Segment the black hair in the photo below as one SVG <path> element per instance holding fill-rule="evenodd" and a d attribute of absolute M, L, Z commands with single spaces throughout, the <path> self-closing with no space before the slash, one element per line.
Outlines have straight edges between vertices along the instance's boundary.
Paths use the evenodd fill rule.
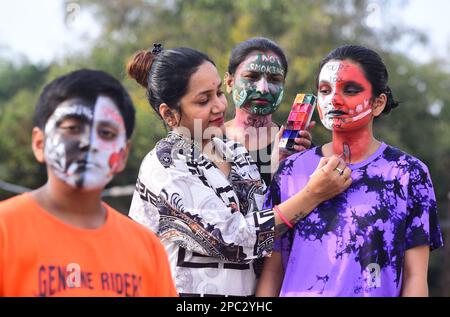
<path fill-rule="evenodd" d="M 59 77 L 54 80 L 44 87 L 35 108 L 34 117 L 34 125 L 43 130 L 49 118 L 63 101 L 73 98 L 80 98 L 88 102 L 95 103 L 99 95 L 104 95 L 110 97 L 116 104 L 123 118 L 126 130 L 127 139 L 130 139 L 135 126 L 135 109 L 132 101 L 128 93 L 119 81 L 107 73 L 102 71 L 86 69 L 81 69 Z"/>
<path fill-rule="evenodd" d="M 391 90 L 388 84 L 389 75 L 386 67 L 382 59 L 379 54 L 372 50 L 363 46 L 357 45 L 343 45 L 333 50 L 320 62 L 319 69 L 316 80 L 316 85 L 318 88 L 319 79 L 319 75 L 324 65 L 331 60 L 350 60 L 359 64 L 362 68 L 368 81 L 369 81 L 372 87 L 372 97 L 374 98 L 383 93 L 387 95 L 387 100 L 386 105 L 382 113 L 387 114 L 394 108 L 400 105 L 394 98 Z"/>
<path fill-rule="evenodd" d="M 200 65 L 205 62 L 209 62 L 215 66 L 215 63 L 204 53 L 190 48 L 182 47 L 181 48 L 165 49 L 158 51 L 139 51 L 131 58 L 127 66 L 127 70 L 128 74 L 147 90 L 147 97 L 151 106 L 159 116 L 159 107 L 162 103 L 166 103 L 170 108 L 175 110 L 180 111 L 180 106 L 179 101 L 187 92 L 190 77 L 196 72 Z"/>
<path fill-rule="evenodd" d="M 284 69 L 284 77 L 286 77 L 288 70 L 288 64 L 287 59 L 285 54 L 278 44 L 271 40 L 263 37 L 255 37 L 242 42 L 235 46 L 232 50 L 229 61 L 228 68 L 228 72 L 231 76 L 235 73 L 238 67 L 245 59 L 251 52 L 256 51 L 269 52 L 273 52 L 278 55 L 281 60 L 282 65 Z"/>

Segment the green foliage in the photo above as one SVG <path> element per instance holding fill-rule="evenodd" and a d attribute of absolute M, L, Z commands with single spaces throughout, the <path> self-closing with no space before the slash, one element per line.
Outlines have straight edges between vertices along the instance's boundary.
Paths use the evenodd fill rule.
<path fill-rule="evenodd" d="M 34 65 L 25 60 L 20 61 L 19 65 L 16 65 L 10 61 L 0 60 L 0 112 L 1 110 L 1 105 L 16 94 L 24 87 L 28 89 L 36 89 L 42 81 L 48 71 L 47 67 L 39 65 Z"/>
<path fill-rule="evenodd" d="M 21 90 L 10 100 L 5 105 L 5 110 L 0 118 L 0 135 L 3 135 L 0 139 L 0 178 L 9 182 L 18 184 L 22 186 L 35 188 L 43 184 L 46 178 L 45 169 L 35 161 L 31 148 L 32 115 L 35 103 L 35 94 L 27 90 Z"/>

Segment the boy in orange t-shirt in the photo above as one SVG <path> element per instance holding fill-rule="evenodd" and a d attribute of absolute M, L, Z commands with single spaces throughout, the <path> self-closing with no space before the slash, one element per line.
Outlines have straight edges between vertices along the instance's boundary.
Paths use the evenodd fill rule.
<path fill-rule="evenodd" d="M 0 203 L 0 296 L 177 296 L 165 251 L 155 235 L 101 201 L 102 190 L 111 179 L 125 168 L 130 146 L 130 139 L 134 126 L 134 107 L 128 93 L 118 81 L 104 72 L 89 70 L 79 70 L 58 78 L 46 86 L 38 102 L 34 115 L 35 125 L 32 134 L 32 148 L 37 161 L 47 164 L 48 182 L 33 192 L 20 195 Z"/>

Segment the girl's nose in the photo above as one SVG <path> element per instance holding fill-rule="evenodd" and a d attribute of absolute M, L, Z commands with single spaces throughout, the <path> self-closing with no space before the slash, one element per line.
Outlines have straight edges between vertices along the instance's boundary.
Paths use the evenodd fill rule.
<path fill-rule="evenodd" d="M 343 99 L 340 93 L 336 92 L 334 92 L 332 99 L 332 104 L 335 106 L 342 106 L 343 104 Z"/>
<path fill-rule="evenodd" d="M 268 84 L 266 78 L 263 76 L 257 83 L 257 92 L 261 92 L 259 93 L 264 94 L 268 92 Z"/>

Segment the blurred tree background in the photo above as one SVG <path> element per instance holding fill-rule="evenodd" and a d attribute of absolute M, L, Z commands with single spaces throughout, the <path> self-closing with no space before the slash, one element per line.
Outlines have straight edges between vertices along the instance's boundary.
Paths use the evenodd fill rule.
<path fill-rule="evenodd" d="M 355 43 L 369 46 L 381 54 L 390 72 L 390 85 L 401 106 L 375 123 L 375 133 L 378 138 L 419 158 L 429 166 L 438 200 L 441 225 L 449 239 L 450 124 L 450 70 L 446 61 L 434 59 L 426 63 L 418 63 L 394 48 L 396 43 L 426 43 L 427 35 L 398 24 L 396 19 L 384 23 L 383 28 L 373 28 L 368 21 L 371 13 L 369 0 L 242 0 L 236 1 L 194 0 L 76 0 L 82 9 L 90 12 L 101 26 L 102 32 L 88 51 L 67 54 L 64 58 L 46 65 L 34 65 L 26 60 L 0 60 L 0 136 L 0 180 L 34 189 L 46 182 L 45 168 L 35 163 L 30 146 L 33 110 L 42 87 L 57 76 L 79 68 L 93 68 L 106 71 L 123 81 L 132 96 L 137 108 L 137 124 L 133 139 L 134 145 L 126 171 L 116 178 L 110 186 L 134 185 L 142 158 L 166 132 L 162 124 L 147 104 L 144 90 L 125 76 L 125 64 L 135 51 L 151 47 L 153 42 L 162 42 L 165 48 L 190 46 L 206 52 L 214 59 L 221 74 L 225 73 L 231 48 L 239 42 L 253 36 L 266 36 L 278 42 L 288 56 L 289 66 L 284 100 L 274 119 L 280 123 L 285 121 L 296 93 L 313 91 L 319 61 L 332 49 L 342 44 Z M 430 284 L 431 296 L 450 296 L 450 247 L 432 253 L 430 267 Z M 313 131 L 314 143 L 320 144 L 330 140 L 330 134 L 319 124 Z M 132 196 L 105 199 L 126 214 Z M 0 189 L 0 200 L 15 194 Z M 381 6 L 386 13 L 393 2 L 384 0 Z M 228 119 L 233 116 L 233 108 L 229 107 Z"/>

